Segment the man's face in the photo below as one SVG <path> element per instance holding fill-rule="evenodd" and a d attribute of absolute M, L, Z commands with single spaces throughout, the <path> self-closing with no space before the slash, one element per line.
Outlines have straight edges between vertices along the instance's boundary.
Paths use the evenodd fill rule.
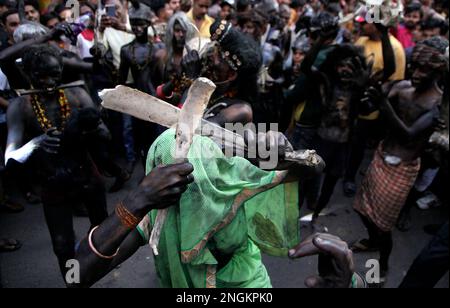
<path fill-rule="evenodd" d="M 24 10 L 25 8 L 25 15 L 26 19 L 30 21 L 37 22 L 39 23 L 40 14 L 39 13 L 33 6 L 29 5 L 25 5 Z"/>
<path fill-rule="evenodd" d="M 232 12 L 232 10 L 231 6 L 227 5 L 223 5 L 221 8 L 220 14 L 220 18 L 224 20 L 226 20 L 228 17 Z"/>
<path fill-rule="evenodd" d="M 180 6 L 181 4 L 180 0 L 170 0 L 169 5 L 171 9 L 172 9 L 174 13 L 180 10 Z"/>
<path fill-rule="evenodd" d="M 351 82 L 354 76 L 354 72 L 351 58 L 346 58 L 348 59 L 344 59 L 337 64 L 336 66 L 336 70 L 337 76 L 342 83 L 347 83 Z"/>
<path fill-rule="evenodd" d="M 297 65 L 301 64 L 305 56 L 305 53 L 299 50 L 295 50 L 293 56 L 293 61 L 295 65 Z"/>
<path fill-rule="evenodd" d="M 433 28 L 431 29 L 426 29 L 422 31 L 422 39 L 427 39 L 431 38 L 435 36 L 440 36 L 440 28 Z"/>
<path fill-rule="evenodd" d="M 413 71 L 411 79 L 411 83 L 414 88 L 419 91 L 423 90 L 431 86 L 433 82 L 435 79 L 435 74 L 428 66 L 420 65 L 414 65 L 413 63 Z"/>
<path fill-rule="evenodd" d="M 216 46 L 207 52 L 207 59 L 206 63 L 207 67 L 206 77 L 210 79 L 214 82 L 220 82 L 227 81 L 232 74 L 232 69 L 222 57 L 220 51 L 220 47 Z"/>
<path fill-rule="evenodd" d="M 151 24 L 147 21 L 142 19 L 130 19 L 130 23 L 133 34 L 138 38 L 148 35 L 148 28 L 150 25 Z"/>
<path fill-rule="evenodd" d="M 255 26 L 252 22 L 249 21 L 245 23 L 242 28 L 242 32 L 251 36 L 254 37 L 256 31 L 256 27 Z"/>
<path fill-rule="evenodd" d="M 38 89 L 42 89 L 53 90 L 59 85 L 61 81 L 62 71 L 62 67 L 59 61 L 54 57 L 48 57 L 41 65 L 39 69 L 31 73 L 31 82 L 34 87 Z"/>
<path fill-rule="evenodd" d="M 185 42 L 186 31 L 181 26 L 177 21 L 174 25 L 173 30 L 173 41 L 174 47 L 179 48 L 184 48 Z"/>
<path fill-rule="evenodd" d="M 53 18 L 49 20 L 48 20 L 45 26 L 51 30 L 52 29 L 59 23 L 59 19 L 57 18 Z"/>
<path fill-rule="evenodd" d="M 20 25 L 20 21 L 19 16 L 16 12 L 16 14 L 12 14 L 7 17 L 6 20 L 5 28 L 7 32 L 10 36 L 11 37 L 13 36 L 14 32 L 18 27 Z"/>
<path fill-rule="evenodd" d="M 73 12 L 69 9 L 65 9 L 59 13 L 59 18 L 60 16 L 61 21 L 69 22 L 73 22 L 72 13 Z"/>
<path fill-rule="evenodd" d="M 409 29 L 415 29 L 416 27 L 419 23 L 421 19 L 420 12 L 418 11 L 414 11 L 409 13 L 404 16 L 404 22 L 405 26 Z"/>
<path fill-rule="evenodd" d="M 205 15 L 206 15 L 211 4 L 211 1 L 209 0 L 194 0 L 193 9 L 193 15 L 195 19 L 204 19 Z"/>

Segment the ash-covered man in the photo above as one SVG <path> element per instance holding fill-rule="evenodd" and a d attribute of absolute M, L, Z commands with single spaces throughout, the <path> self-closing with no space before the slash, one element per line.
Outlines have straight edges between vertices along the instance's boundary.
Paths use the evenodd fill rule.
<path fill-rule="evenodd" d="M 60 89 L 62 72 L 62 59 L 58 50 L 50 45 L 34 45 L 24 51 L 22 58 L 26 74 L 36 93 L 19 97 L 12 100 L 7 112 L 8 135 L 5 156 L 6 166 L 15 163 L 27 164 L 31 170 L 35 171 L 42 188 L 41 196 L 46 220 L 55 253 L 63 276 L 66 270 L 65 265 L 66 261 L 74 257 L 75 238 L 72 217 L 72 205 L 82 204 L 86 206 L 92 225 L 98 225 L 107 217 L 106 200 L 103 186 L 86 147 L 86 142 L 93 139 L 98 140 L 108 137 L 109 132 L 102 123 L 91 99 L 83 88 L 79 87 Z"/>
<path fill-rule="evenodd" d="M 387 98 L 373 88 L 368 89 L 368 95 L 372 101 L 379 103 L 381 110 L 386 117 L 388 128 L 388 135 L 380 144 L 371 163 L 354 202 L 354 208 L 359 214 L 369 233 L 369 239 L 365 239 L 358 242 L 353 247 L 355 251 L 379 250 L 381 273 L 383 278 L 387 275 L 389 258 L 393 245 L 391 231 L 394 225 L 410 191 L 414 184 L 420 169 L 420 158 L 438 122 L 439 112 L 438 107 L 442 100 L 443 92 L 438 83 L 447 68 L 447 59 L 438 50 L 423 43 L 419 43 L 413 50 L 411 63 L 414 69 L 411 80 L 399 82 L 392 87 Z"/>
<path fill-rule="evenodd" d="M 137 2 L 133 2 L 132 6 L 129 10 L 129 17 L 132 30 L 136 38 L 130 43 L 121 48 L 119 74 L 119 84 L 125 84 L 130 70 L 134 81 L 134 87 L 141 91 L 152 95 L 156 94 L 155 84 L 157 85 L 161 83 L 161 70 L 157 70 L 157 65 L 162 61 L 158 61 L 164 56 L 163 44 L 155 44 L 150 41 L 148 35 L 148 29 L 150 25 L 152 12 L 150 8 L 144 4 Z M 133 119 L 133 130 L 136 147 L 138 154 L 143 160 L 151 144 L 156 136 L 149 135 L 152 131 L 155 133 L 155 125 L 137 119 Z"/>

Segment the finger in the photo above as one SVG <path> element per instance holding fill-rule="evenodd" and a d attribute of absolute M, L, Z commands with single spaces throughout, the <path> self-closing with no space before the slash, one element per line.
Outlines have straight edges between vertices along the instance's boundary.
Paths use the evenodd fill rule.
<path fill-rule="evenodd" d="M 251 129 L 245 129 L 244 132 L 244 139 L 246 146 L 254 144 L 256 136 L 255 131 Z"/>
<path fill-rule="evenodd" d="M 186 160 L 186 161 L 179 163 L 172 164 L 164 166 L 160 166 L 158 167 L 162 169 L 161 172 L 164 172 L 169 177 L 172 175 L 182 175 L 184 176 L 189 174 L 193 172 L 193 165 L 191 164 Z"/>
<path fill-rule="evenodd" d="M 56 127 L 53 127 L 49 128 L 46 132 L 46 134 L 51 134 L 55 132 L 56 130 L 57 132 L 57 128 Z"/>
<path fill-rule="evenodd" d="M 43 149 L 46 153 L 53 154 L 58 154 L 58 151 L 56 150 L 50 149 L 52 148 L 44 147 Z"/>
<path fill-rule="evenodd" d="M 57 137 L 53 137 L 47 136 L 44 141 L 44 143 L 57 144 L 59 144 L 61 141 L 61 139 Z"/>
<path fill-rule="evenodd" d="M 339 267 L 342 269 L 348 268 L 348 267 L 353 265 L 352 263 L 351 253 L 349 249 L 347 244 L 341 240 L 331 240 L 318 236 L 314 238 L 313 243 L 320 251 L 332 255 L 335 260 L 339 263 Z"/>
<path fill-rule="evenodd" d="M 192 174 L 180 176 L 176 179 L 174 180 L 170 186 L 171 187 L 179 187 L 186 186 L 194 181 L 194 176 Z"/>
<path fill-rule="evenodd" d="M 296 247 L 290 250 L 289 253 L 289 257 L 292 258 L 299 258 L 307 256 L 317 255 L 320 251 L 318 247 L 313 244 L 312 240 L 306 240 Z"/>

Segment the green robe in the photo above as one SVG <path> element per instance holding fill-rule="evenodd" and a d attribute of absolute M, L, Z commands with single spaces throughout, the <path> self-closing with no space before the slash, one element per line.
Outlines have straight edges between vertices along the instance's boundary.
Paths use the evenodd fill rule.
<path fill-rule="evenodd" d="M 260 248 L 273 255 L 287 256 L 287 250 L 298 242 L 298 228 L 297 183 L 278 185 L 285 175 L 285 171 L 264 171 L 254 166 L 244 158 L 238 157 L 226 158 L 216 144 L 207 137 L 195 136 L 188 155 L 188 160 L 194 167 L 194 182 L 189 185 L 187 191 L 182 195 L 179 206 L 170 206 L 158 247 L 159 255 L 155 257 L 156 270 L 162 287 L 198 287 L 250 287 L 254 288 L 271 287 L 270 279 L 261 260 Z M 175 143 L 175 131 L 171 129 L 162 134 L 154 143 L 150 149 L 147 162 L 147 174 L 157 165 L 172 163 Z M 138 230 L 145 240 L 149 240 L 151 229 L 156 217 L 156 211 L 151 211 L 139 225 Z"/>

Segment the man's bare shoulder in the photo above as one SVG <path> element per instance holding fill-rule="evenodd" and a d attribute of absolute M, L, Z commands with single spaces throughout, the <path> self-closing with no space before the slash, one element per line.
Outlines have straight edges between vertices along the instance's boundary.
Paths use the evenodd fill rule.
<path fill-rule="evenodd" d="M 412 89 L 412 85 L 410 81 L 406 80 L 401 80 L 403 81 L 394 81 L 387 83 L 383 86 L 383 92 L 388 94 L 391 97 L 399 94 L 403 91 L 408 89 Z"/>
<path fill-rule="evenodd" d="M 30 96 L 28 95 L 22 95 L 24 96 L 19 96 L 12 99 L 10 99 L 10 103 L 8 107 L 8 110 L 13 109 L 11 110 L 16 110 L 25 111 L 31 107 L 29 101 L 30 103 Z"/>

